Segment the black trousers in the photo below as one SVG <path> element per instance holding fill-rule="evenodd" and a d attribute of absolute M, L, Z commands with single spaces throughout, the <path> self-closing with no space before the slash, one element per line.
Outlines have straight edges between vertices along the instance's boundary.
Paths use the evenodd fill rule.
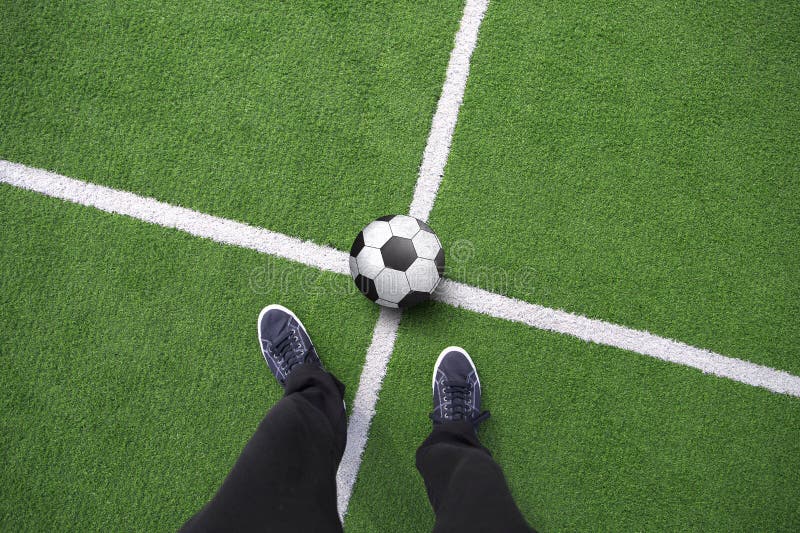
<path fill-rule="evenodd" d="M 235 531 L 316 532 L 343 531 L 338 515 L 335 478 L 346 442 L 346 419 L 342 399 L 345 386 L 333 376 L 315 366 L 303 365 L 294 370 L 287 381 L 285 395 L 266 415 L 213 499 L 183 526 L 182 531 Z M 481 446 L 469 422 L 438 425 L 416 452 L 416 465 L 424 480 L 430 502 L 436 515 L 435 532 L 501 532 L 531 531 L 513 500 L 502 472 L 487 450 Z"/>

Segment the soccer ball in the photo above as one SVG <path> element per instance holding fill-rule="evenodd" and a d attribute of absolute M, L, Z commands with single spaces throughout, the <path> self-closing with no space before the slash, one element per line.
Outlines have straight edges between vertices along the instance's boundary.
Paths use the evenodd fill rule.
<path fill-rule="evenodd" d="M 438 237 L 427 224 L 413 217 L 404 215 L 391 215 L 382 217 L 368 224 L 357 236 L 351 248 L 349 261 L 350 271 L 357 287 L 366 297 L 380 305 L 393 308 L 413 306 L 428 299 L 441 280 L 444 269 L 444 252 Z"/>

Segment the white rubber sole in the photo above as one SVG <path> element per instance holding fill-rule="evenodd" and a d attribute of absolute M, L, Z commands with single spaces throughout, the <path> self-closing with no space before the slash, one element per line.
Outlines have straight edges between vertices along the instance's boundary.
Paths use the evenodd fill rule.
<path fill-rule="evenodd" d="M 441 362 L 446 354 L 453 351 L 458 352 L 464 355 L 469 362 L 475 373 L 476 377 L 479 386 L 480 388 L 480 382 L 477 370 L 474 363 L 469 355 L 463 348 L 456 346 L 449 346 L 444 349 L 439 355 L 434 366 L 432 380 L 432 390 L 435 390 L 435 381 L 438 368 Z"/>

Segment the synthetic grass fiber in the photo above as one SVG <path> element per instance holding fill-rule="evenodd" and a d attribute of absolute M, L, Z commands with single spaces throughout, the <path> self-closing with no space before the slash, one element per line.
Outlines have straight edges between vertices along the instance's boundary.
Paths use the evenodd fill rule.
<path fill-rule="evenodd" d="M 449 277 L 547 306 L 650 331 L 724 354 L 800 374 L 800 261 L 797 250 L 800 198 L 800 7 L 790 2 L 633 3 L 496 1 L 490 4 L 481 29 L 450 158 L 430 221 L 445 245 Z M 5 3 L 0 24 L 0 157 L 347 250 L 359 229 L 377 216 L 408 210 L 463 2 L 195 2 L 176 4 L 125 1 L 109 3 Z M 0 189 L 0 531 L 174 530 L 212 495 L 264 413 L 281 395 L 257 348 L 255 319 L 263 305 L 281 302 L 305 322 L 326 366 L 347 385 L 346 401 L 352 402 L 378 313 L 349 279 L 2 185 Z M 541 531 L 610 530 L 800 530 L 800 403 L 794 399 L 642 356 L 432 303 L 404 313 L 345 524 L 347 531 L 430 531 L 433 521 L 413 454 L 430 429 L 430 372 L 443 346 L 463 344 L 477 363 L 491 416 L 479 433 L 504 470 L 525 517 Z"/>
<path fill-rule="evenodd" d="M 798 473 L 800 469 L 800 411 L 797 400 L 634 354 L 432 303 L 404 316 L 393 356 L 390 362 L 346 524 L 351 531 L 430 531 L 434 522 L 421 478 L 414 466 L 414 452 L 430 431 L 431 369 L 441 348 L 453 344 L 466 347 L 475 362 L 482 382 L 484 407 L 493 413 L 478 434 L 504 470 L 517 503 L 531 524 L 541 531 L 795 531 L 800 524 Z"/>
<path fill-rule="evenodd" d="M 282 391 L 264 363 L 256 336 L 256 319 L 262 306 L 279 301 L 301 315 L 328 367 L 347 385 L 345 400 L 351 405 L 377 314 L 375 306 L 351 289 L 349 279 L 154 226 L 0 185 L 0 272 L 0 351 L 3 367 L 0 377 L 0 449 L 3 455 L 0 529 L 7 531 L 124 530 L 173 531 L 212 496 L 267 409 L 281 397 Z"/>
<path fill-rule="evenodd" d="M 481 30 L 448 165 L 430 221 L 450 253 L 449 276 L 533 302 L 644 330 L 757 363 L 800 374 L 800 253 L 800 163 L 800 4 L 793 2 L 754 3 L 745 1 L 648 3 L 554 2 L 538 5 L 515 0 L 491 3 Z"/>
<path fill-rule="evenodd" d="M 160 200 L 345 249 L 365 223 L 384 214 L 406 213 L 460 16 L 461 2 L 219 2 L 203 1 L 176 3 L 129 1 L 38 4 L 24 1 L 5 4 L 0 26 L 0 157 L 155 198 Z"/>

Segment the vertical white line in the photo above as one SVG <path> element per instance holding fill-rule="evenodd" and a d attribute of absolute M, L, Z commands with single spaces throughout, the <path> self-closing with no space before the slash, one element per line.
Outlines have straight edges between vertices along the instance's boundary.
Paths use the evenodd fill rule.
<path fill-rule="evenodd" d="M 455 38 L 455 44 L 450 57 L 442 93 L 433 118 L 430 133 L 424 153 L 414 194 L 408 214 L 424 221 L 428 219 L 438 192 L 449 155 L 453 135 L 465 90 L 470 67 L 470 60 L 477 42 L 479 28 L 488 6 L 488 0 L 467 0 L 460 26 Z"/>
<path fill-rule="evenodd" d="M 453 135 L 469 72 L 469 62 L 477 41 L 478 31 L 488 5 L 488 0 L 467 0 L 448 65 L 445 81 L 432 123 L 409 213 L 426 222 L 435 200 L 449 153 Z M 347 445 L 337 475 L 338 512 L 343 523 L 368 438 L 369 430 L 390 357 L 393 351 L 401 316 L 401 311 L 382 308 L 367 355 L 348 425 Z"/>
<path fill-rule="evenodd" d="M 343 522 L 359 469 L 371 422 L 374 415 L 380 389 L 395 342 L 401 316 L 400 310 L 382 307 L 374 329 L 372 341 L 368 349 L 365 362 L 349 419 L 347 433 L 347 442 L 337 475 L 337 491 L 339 515 Z"/>

